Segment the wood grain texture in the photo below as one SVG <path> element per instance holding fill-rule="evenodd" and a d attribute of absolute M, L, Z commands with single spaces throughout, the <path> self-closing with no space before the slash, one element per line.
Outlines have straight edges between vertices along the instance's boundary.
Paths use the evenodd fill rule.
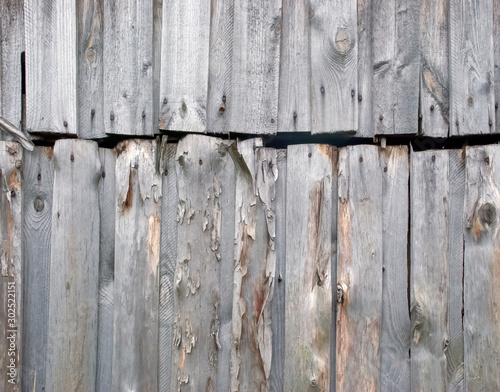
<path fill-rule="evenodd" d="M 159 293 L 159 273 L 161 200 L 162 184 L 160 175 L 156 172 L 156 142 L 151 140 L 130 139 L 122 142 L 117 146 L 116 172 L 115 225 L 115 252 L 113 362 L 112 367 L 112 391 L 135 390 L 156 390 L 158 386 L 158 315 Z"/>
<path fill-rule="evenodd" d="M 153 2 L 139 2 L 132 0 L 110 0 L 104 2 L 103 62 L 104 70 L 104 128 L 106 133 L 143 136 L 154 134 L 157 125 L 153 123 Z"/>
<path fill-rule="evenodd" d="M 500 133 L 500 112 L 498 108 L 500 101 L 500 2 L 495 0 L 493 3 L 493 34 L 494 56 L 494 82 L 495 90 L 494 94 L 495 102 L 495 119 L 496 133 Z"/>
<path fill-rule="evenodd" d="M 211 12 L 211 2 L 200 0 L 181 2 L 174 0 L 163 0 L 163 13 L 161 54 L 161 77 L 160 81 L 159 106 L 160 113 L 159 128 L 163 130 L 172 130 L 194 132 L 204 132 L 206 128 L 207 95 L 208 83 L 210 22 Z"/>
<path fill-rule="evenodd" d="M 26 66 L 26 95 L 27 131 L 34 133 L 49 133 L 74 135 L 78 134 L 77 110 L 77 42 L 76 2 L 60 0 L 24 0 L 25 24 Z"/>
<path fill-rule="evenodd" d="M 313 390 L 328 391 L 330 387 L 330 354 L 332 315 L 332 267 L 331 263 L 332 247 L 332 217 L 336 212 L 333 207 L 332 190 L 337 151 L 334 147 L 326 145 L 294 145 L 288 147 L 287 155 L 286 244 L 285 345 L 284 382 L 284 390 Z"/>
<path fill-rule="evenodd" d="M 449 22 L 450 50 L 450 136 L 495 133 L 494 92 L 493 25 L 493 0 L 480 1 L 474 0 L 465 2 L 455 1 L 450 1 L 450 18 Z"/>
<path fill-rule="evenodd" d="M 373 77 L 373 115 L 372 120 L 375 124 L 375 134 L 416 134 L 418 129 L 419 69 L 420 69 L 419 26 L 420 2 L 416 0 L 373 0 L 372 7 Z"/>
<path fill-rule="evenodd" d="M 51 244 L 51 235 L 53 187 L 53 147 L 36 147 L 33 152 L 25 152 L 23 170 L 23 214 L 22 241 L 24 245 L 23 258 L 24 269 L 23 274 L 23 319 L 24 323 L 22 356 L 23 360 L 22 385 L 27 390 L 39 392 L 46 390 L 46 371 L 48 327 Z"/>
<path fill-rule="evenodd" d="M 336 345 L 337 359 L 336 372 L 337 376 L 336 391 L 349 391 L 354 390 L 375 391 L 380 389 L 380 348 L 382 313 L 382 292 L 383 232 L 382 201 L 383 193 L 382 176 L 380 168 L 378 147 L 360 145 L 342 148 L 339 153 L 338 182 L 338 193 L 339 199 L 338 216 L 337 307 L 337 330 Z"/>
<path fill-rule="evenodd" d="M 358 106 L 357 102 L 358 84 L 357 63 L 358 59 L 357 42 L 357 1 L 332 0 L 328 1 L 311 0 L 311 83 L 312 133 L 327 133 L 353 131 L 358 131 Z"/>
<path fill-rule="evenodd" d="M 23 251 L 21 243 L 22 231 L 21 227 L 22 187 L 21 183 L 23 151 L 21 145 L 17 143 L 0 141 L 0 178 L 1 182 L 0 207 L 0 260 L 1 264 L 0 287 L 1 296 L 0 317 L 0 367 L 3 369 L 0 376 L 0 389 L 7 391 L 21 391 L 21 376 L 22 362 L 21 351 L 23 346 L 22 342 L 23 322 L 22 291 L 23 287 L 22 272 L 22 263 Z"/>
<path fill-rule="evenodd" d="M 420 99 L 421 134 L 432 137 L 447 137 L 449 121 L 449 77 L 448 73 L 449 63 L 449 12 L 450 2 L 445 0 L 437 1 L 421 1 L 420 6 Z"/>
<path fill-rule="evenodd" d="M 380 161 L 382 173 L 383 201 L 382 213 L 383 217 L 383 267 L 382 312 L 380 354 L 381 367 L 380 372 L 380 390 L 410 391 L 410 361 L 409 357 L 410 339 L 410 321 L 408 307 L 408 231 L 409 191 L 408 187 L 409 173 L 409 165 L 408 148 L 404 146 L 394 146 L 380 150 Z"/>
<path fill-rule="evenodd" d="M 498 320 L 500 316 L 500 274 L 498 226 L 498 206 L 500 206 L 500 152 L 497 145 L 486 146 L 466 147 L 466 184 L 464 254 L 464 313 L 463 317 L 464 343 L 464 390 L 488 391 L 500 389 L 500 374 L 498 370 L 498 360 L 500 353 L 500 331 L 498 327 Z"/>
<path fill-rule="evenodd" d="M 52 207 L 51 250 L 48 327 L 46 391 L 61 390 L 92 391 L 95 387 L 97 346 L 99 247 L 99 229 L 100 223 L 99 210 L 98 183 L 101 177 L 101 167 L 98 155 L 98 148 L 95 142 L 74 139 L 58 140 L 54 148 L 53 162 L 54 168 L 54 189 Z"/>

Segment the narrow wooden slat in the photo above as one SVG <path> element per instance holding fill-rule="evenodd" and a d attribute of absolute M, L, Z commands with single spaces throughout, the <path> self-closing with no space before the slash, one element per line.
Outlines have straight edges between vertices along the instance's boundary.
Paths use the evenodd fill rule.
<path fill-rule="evenodd" d="M 120 143 L 117 147 L 116 172 L 115 233 L 114 319 L 112 378 L 112 390 L 120 391 L 127 390 L 156 390 L 158 386 L 158 328 L 160 225 L 161 207 L 160 202 L 162 187 L 161 177 L 156 171 L 156 141 L 131 139 Z"/>
<path fill-rule="evenodd" d="M 142 135 L 152 135 L 156 127 L 153 123 L 153 2 L 138 2 L 131 0 L 110 0 L 104 2 L 103 64 L 104 68 L 104 108 L 103 112 L 105 132 L 109 134 Z"/>
<path fill-rule="evenodd" d="M 410 361 L 409 357 L 410 341 L 410 322 L 408 304 L 408 218 L 409 191 L 408 187 L 409 169 L 408 148 L 403 146 L 385 148 L 381 152 L 381 160 L 383 195 L 383 257 L 383 265 L 382 314 L 380 352 L 381 372 L 380 376 L 381 390 L 409 391 L 410 387 Z"/>
<path fill-rule="evenodd" d="M 314 388 L 327 392 L 330 387 L 330 355 L 332 312 L 332 268 L 331 264 L 332 244 L 332 216 L 337 212 L 333 209 L 332 192 L 333 171 L 336 171 L 336 148 L 326 145 L 294 145 L 288 147 L 287 157 L 286 244 L 285 347 L 284 382 L 284 390 L 307 390 Z"/>
<path fill-rule="evenodd" d="M 494 75 L 493 42 L 492 38 L 493 30 L 493 0 L 479 1 L 475 0 L 466 2 L 450 1 L 450 18 L 449 23 L 450 45 L 450 136 L 458 135 L 487 134 L 495 132 L 494 94 Z"/>
<path fill-rule="evenodd" d="M 75 63 L 77 58 L 77 39 L 76 2 L 61 0 L 24 0 L 25 24 L 26 60 L 27 130 L 34 133 L 77 134 L 77 67 Z"/>
<path fill-rule="evenodd" d="M 311 90 L 312 133 L 327 133 L 351 131 L 358 131 L 358 106 L 357 102 L 358 86 L 357 62 L 358 58 L 357 43 L 357 1 L 333 0 L 327 1 L 311 0 L 311 77 L 312 81 Z"/>
<path fill-rule="evenodd" d="M 204 132 L 206 128 L 207 94 L 208 83 L 209 47 L 211 5 L 209 1 L 197 0 L 182 2 L 175 0 L 163 0 L 163 13 L 161 55 L 161 76 L 159 97 L 160 101 L 159 106 L 160 113 L 159 128 L 165 130 L 174 130 L 192 132 Z"/>
<path fill-rule="evenodd" d="M 493 24 L 493 34 L 494 56 L 494 82 L 495 90 L 494 94 L 495 106 L 495 119 L 496 133 L 500 133 L 500 112 L 498 108 L 500 101 L 500 1 L 493 1 L 493 11 L 494 15 Z"/>
<path fill-rule="evenodd" d="M 464 390 L 491 391 L 500 389 L 500 374 L 498 370 L 498 359 L 500 355 L 500 330 L 497 325 L 500 312 L 500 276 L 498 226 L 498 208 L 500 204 L 500 152 L 497 145 L 488 146 L 466 147 L 466 183 L 464 257 L 464 313 L 463 318 L 464 340 Z"/>
<path fill-rule="evenodd" d="M 36 147 L 33 152 L 25 152 L 23 171 L 23 215 L 22 240 L 24 245 L 23 298 L 23 319 L 24 323 L 22 356 L 23 360 L 22 385 L 27 390 L 42 391 L 46 390 L 46 360 L 48 332 L 49 294 L 50 281 L 51 227 L 53 191 L 53 147 Z"/>
<path fill-rule="evenodd" d="M 153 116 L 152 121 L 153 133 L 159 133 L 159 128 L 160 89 L 161 73 L 161 66 L 162 52 L 161 54 L 162 45 L 163 11 L 163 0 L 153 0 L 153 55 L 153 89 L 152 108 Z"/>
<path fill-rule="evenodd" d="M 99 161 L 97 143 L 74 139 L 57 140 L 54 149 L 53 163 L 54 167 L 54 189 L 52 207 L 51 250 L 48 329 L 46 390 L 91 390 L 95 388 L 97 345 L 99 248 L 99 229 L 100 223 L 99 212 L 98 183 L 101 176 L 101 166 Z"/>
<path fill-rule="evenodd" d="M 432 137 L 448 137 L 449 109 L 449 82 L 448 78 L 449 56 L 448 28 L 449 24 L 449 0 L 439 0 L 437 1 L 424 1 L 420 3 L 420 48 L 421 52 L 420 65 L 420 102 L 421 130 L 422 134 Z"/>
<path fill-rule="evenodd" d="M 354 390 L 375 391 L 380 389 L 380 348 L 382 313 L 382 282 L 383 242 L 382 199 L 383 191 L 378 148 L 374 146 L 365 146 L 361 145 L 342 148 L 339 155 L 338 182 L 339 205 L 338 209 L 337 320 L 336 346 L 337 352 L 336 372 L 337 376 L 336 391 L 349 391 Z"/>

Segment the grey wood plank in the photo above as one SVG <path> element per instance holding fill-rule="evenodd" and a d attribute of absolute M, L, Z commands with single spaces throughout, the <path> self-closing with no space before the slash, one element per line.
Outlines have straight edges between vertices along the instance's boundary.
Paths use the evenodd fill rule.
<path fill-rule="evenodd" d="M 415 134 L 418 130 L 418 110 L 420 57 L 419 40 L 419 26 L 420 4 L 419 0 L 373 0 L 372 9 L 373 75 L 373 115 L 372 120 L 375 124 L 375 134 Z"/>
<path fill-rule="evenodd" d="M 311 83 L 312 133 L 327 133 L 353 131 L 358 131 L 358 105 L 357 101 L 358 85 L 357 63 L 358 59 L 357 45 L 358 41 L 357 32 L 357 1 L 332 0 L 328 1 L 311 0 L 311 34 L 310 38 L 311 46 Z"/>
<path fill-rule="evenodd" d="M 138 2 L 131 0 L 109 0 L 104 2 L 103 60 L 104 72 L 104 108 L 103 112 L 105 133 L 113 134 L 137 135 L 141 136 L 154 134 L 156 126 L 153 122 L 153 2 Z"/>
<path fill-rule="evenodd" d="M 158 324 L 160 229 L 162 183 L 160 175 L 156 171 L 156 156 L 157 146 L 154 140 L 131 139 L 122 142 L 116 147 L 117 151 L 116 168 L 115 231 L 114 319 L 112 373 L 112 391 L 135 390 L 158 390 Z"/>
<path fill-rule="evenodd" d="M 152 122 L 153 133 L 159 133 L 159 121 L 160 99 L 161 64 L 162 52 L 161 53 L 162 45 L 163 11 L 163 0 L 153 0 L 153 76 L 153 80 L 152 117 L 153 115 Z"/>
<path fill-rule="evenodd" d="M 277 120 L 278 132 L 290 132 L 294 131 L 305 132 L 311 132 L 311 59 L 310 36 L 310 18 L 312 14 L 310 0 L 297 2 L 289 0 L 284 0 L 282 4 L 282 24 L 281 41 L 279 87 L 278 116 Z"/>
<path fill-rule="evenodd" d="M 101 176 L 101 166 L 98 155 L 98 148 L 96 142 L 74 139 L 66 139 L 55 142 L 53 159 L 54 171 L 54 189 L 52 207 L 51 248 L 47 358 L 46 391 L 62 390 L 91 391 L 95 389 L 97 345 L 99 251 L 99 229 L 100 223 L 99 210 L 98 183 Z"/>
<path fill-rule="evenodd" d="M 409 168 L 408 146 L 394 146 L 380 150 L 382 175 L 383 197 L 382 213 L 383 217 L 383 266 L 382 313 L 380 351 L 380 390 L 406 391 L 410 390 L 410 361 L 409 357 L 410 341 L 410 320 L 408 308 L 408 254 Z"/>
<path fill-rule="evenodd" d="M 495 89 L 494 93 L 495 105 L 495 119 L 496 133 L 500 133 L 500 112 L 498 108 L 500 101 L 500 1 L 494 0 L 493 3 L 493 34 L 494 56 L 494 83 Z"/>
<path fill-rule="evenodd" d="M 327 392 L 330 388 L 330 355 L 332 312 L 332 267 L 331 263 L 332 247 L 332 216 L 337 212 L 333 210 L 332 190 L 333 172 L 337 169 L 334 165 L 337 152 L 335 147 L 327 145 L 293 145 L 288 147 L 287 155 L 286 244 L 285 345 L 284 378 L 284 391 L 316 389 Z"/>
<path fill-rule="evenodd" d="M 26 95 L 27 131 L 35 133 L 47 133 L 77 135 L 77 126 L 77 67 L 75 63 L 77 58 L 77 39 L 76 2 L 70 2 L 63 0 L 24 0 L 25 24 L 26 66 Z"/>
<path fill-rule="evenodd" d="M 383 190 L 378 147 L 374 146 L 359 145 L 346 147 L 340 150 L 338 170 L 338 233 L 337 288 L 336 375 L 336 390 L 341 391 L 362 390 L 371 391 L 380 390 L 380 350 L 382 311 L 382 297 L 383 227 L 382 204 Z"/>
<path fill-rule="evenodd" d="M 113 337 L 114 303 L 114 274 L 115 252 L 115 181 L 116 151 L 112 149 L 99 148 L 99 155 L 102 167 L 102 173 L 99 185 L 99 212 L 100 216 L 99 261 L 98 329 L 97 339 L 96 384 L 96 391 L 111 391 L 112 379 Z"/>
<path fill-rule="evenodd" d="M 200 0 L 181 2 L 174 0 L 163 0 L 162 50 L 159 107 L 160 113 L 159 128 L 163 130 L 173 130 L 193 132 L 204 132 L 206 128 L 207 94 L 208 84 L 210 23 L 211 9 L 211 2 Z"/>
<path fill-rule="evenodd" d="M 498 223 L 497 209 L 500 204 L 500 174 L 498 145 L 466 147 L 466 188 L 464 250 L 464 312 L 463 319 L 464 341 L 464 389 L 478 391 L 500 390 L 500 374 L 498 370 L 498 361 L 500 349 L 500 330 L 497 325 L 500 312 L 500 273 L 498 259 L 499 240 L 497 235 Z"/>
<path fill-rule="evenodd" d="M 21 214 L 23 189 L 21 184 L 23 151 L 21 145 L 17 143 L 0 141 L 0 178 L 1 182 L 0 207 L 0 258 L 1 266 L 0 289 L 1 294 L 0 319 L 0 353 L 0 365 L 3 370 L 0 376 L 0 388 L 5 391 L 20 391 L 22 362 L 21 351 L 23 346 L 22 342 L 23 314 L 22 291 L 23 287 L 22 272 L 22 263 L 23 251 L 21 243 Z"/>
<path fill-rule="evenodd" d="M 436 1 L 425 1 L 420 3 L 420 100 L 421 134 L 432 137 L 447 137 L 449 122 L 449 77 L 448 73 L 449 63 L 449 0 L 440 0 Z"/>
<path fill-rule="evenodd" d="M 493 26 L 493 0 L 463 2 L 450 1 L 450 18 L 449 23 L 450 45 L 450 136 L 495 133 L 494 91 Z"/>
<path fill-rule="evenodd" d="M 22 240 L 24 248 L 23 259 L 24 270 L 23 275 L 23 319 L 24 323 L 22 356 L 23 360 L 22 383 L 24 390 L 41 391 L 46 390 L 46 371 L 48 327 L 51 243 L 51 228 L 53 189 L 53 147 L 36 147 L 33 152 L 25 152 L 23 170 L 23 191 Z"/>

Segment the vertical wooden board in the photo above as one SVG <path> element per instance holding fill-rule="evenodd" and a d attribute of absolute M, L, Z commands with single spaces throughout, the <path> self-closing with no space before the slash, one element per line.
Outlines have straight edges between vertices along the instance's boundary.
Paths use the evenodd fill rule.
<path fill-rule="evenodd" d="M 332 207 L 332 188 L 337 152 L 335 148 L 327 145 L 294 145 L 288 147 L 287 155 L 286 246 L 285 343 L 284 391 L 317 389 L 321 391 L 328 391 L 330 387 L 330 355 L 332 312 L 332 267 L 331 263 L 332 245 L 332 217 L 336 212 Z"/>
<path fill-rule="evenodd" d="M 380 354 L 380 361 L 381 365 L 380 374 L 381 390 L 391 390 L 408 391 L 410 387 L 410 361 L 409 357 L 410 341 L 410 320 L 408 306 L 408 253 L 409 167 L 408 148 L 404 146 L 395 146 L 386 148 L 380 151 L 381 161 L 383 193 L 382 197 L 383 237 L 382 312 Z"/>
<path fill-rule="evenodd" d="M 114 319 L 112 374 L 112 391 L 135 390 L 158 390 L 158 337 L 159 269 L 161 201 L 162 184 L 161 178 L 156 171 L 156 142 L 151 140 L 130 139 L 122 142 L 117 146 L 116 173 L 115 238 Z"/>
<path fill-rule="evenodd" d="M 327 133 L 353 131 L 358 131 L 358 106 L 357 102 L 358 84 L 357 63 L 358 59 L 357 12 L 357 0 L 333 0 L 327 1 L 311 0 L 311 84 L 312 133 Z"/>
<path fill-rule="evenodd" d="M 171 130 L 193 132 L 204 132 L 206 128 L 207 94 L 208 84 L 210 23 L 211 11 L 211 2 L 200 0 L 192 0 L 185 2 L 180 2 L 176 0 L 163 0 L 163 13 L 161 55 L 161 68 L 159 102 L 159 128 L 163 130 Z"/>
<path fill-rule="evenodd" d="M 110 391 L 112 380 L 113 334 L 113 327 L 114 313 L 113 309 L 114 297 L 115 216 L 115 179 L 116 151 L 112 149 L 99 148 L 99 155 L 102 167 L 102 177 L 99 184 L 99 203 L 100 225 L 99 254 L 99 278 L 97 356 L 96 383 L 96 391 Z"/>
<path fill-rule="evenodd" d="M 77 39 L 76 2 L 61 0 L 24 0 L 25 24 L 26 66 L 26 93 L 27 131 L 34 133 L 49 133 L 77 135 L 77 67 L 75 63 L 77 58 Z"/>
<path fill-rule="evenodd" d="M 382 203 L 383 189 L 378 147 L 374 146 L 359 145 L 340 149 L 338 171 L 338 236 L 337 287 L 336 376 L 336 390 L 341 391 L 361 390 L 368 391 L 380 390 L 380 348 L 382 313 L 382 293 L 383 231 Z"/>
<path fill-rule="evenodd" d="M 500 133 L 500 112 L 498 109 L 500 101 L 500 1 L 493 1 L 493 11 L 494 15 L 493 24 L 493 34 L 494 56 L 494 82 L 495 90 L 494 94 L 495 104 L 495 119 L 496 133 Z"/>
<path fill-rule="evenodd" d="M 23 170 L 23 179 L 22 240 L 24 248 L 23 253 L 23 313 L 23 341 L 22 356 L 23 360 L 22 385 L 27 390 L 42 391 L 46 390 L 46 369 L 47 351 L 50 274 L 52 200 L 53 196 L 53 147 L 36 147 L 33 152 L 25 152 Z"/>
<path fill-rule="evenodd" d="M 493 0 L 474 0 L 465 2 L 457 1 L 450 1 L 450 18 L 449 22 L 450 46 L 450 136 L 495 133 L 494 92 L 493 25 Z"/>
<path fill-rule="evenodd" d="M 498 359 L 500 355 L 500 330 L 497 325 L 500 314 L 500 276 L 498 222 L 497 210 L 500 205 L 500 152 L 497 145 L 486 146 L 466 147 L 466 186 L 464 252 L 464 312 L 463 319 L 464 341 L 464 390 L 490 391 L 500 389 L 500 374 L 498 370 Z"/>
<path fill-rule="evenodd" d="M 373 115 L 372 120 L 375 124 L 375 134 L 416 134 L 418 129 L 419 69 L 420 69 L 419 26 L 420 1 L 416 0 L 373 0 L 372 17 L 373 67 Z"/>
<path fill-rule="evenodd" d="M 163 0 L 153 0 L 153 66 L 152 87 L 153 91 L 152 106 L 152 121 L 153 133 L 159 133 L 159 128 L 160 88 L 161 66 L 161 52 L 162 46 L 161 41 L 162 37 L 163 15 Z"/>
<path fill-rule="evenodd" d="M 449 60 L 449 38 L 448 34 L 449 24 L 449 0 L 440 0 L 436 1 L 421 1 L 420 6 L 420 100 L 421 132 L 424 136 L 436 137 L 447 137 L 449 122 L 449 78 L 448 74 Z"/>
<path fill-rule="evenodd" d="M 310 0 L 297 2 L 290 0 L 284 0 L 282 6 L 282 23 L 279 83 L 278 122 L 278 132 L 290 132 L 295 131 L 304 132 L 311 132 L 311 59 L 310 36 L 310 21 L 312 14 Z"/>
<path fill-rule="evenodd" d="M 0 258 L 1 266 L 0 289 L 1 293 L 0 322 L 0 367 L 2 371 L 0 377 L 0 389 L 7 391 L 20 391 L 22 363 L 21 359 L 23 316 L 22 309 L 22 257 L 21 234 L 21 217 L 22 195 L 21 181 L 22 173 L 22 147 L 18 143 L 0 141 L 0 178 L 1 182 L 0 207 Z"/>
<path fill-rule="evenodd" d="M 156 127 L 153 123 L 153 5 L 151 1 L 144 2 L 113 0 L 104 1 L 103 63 L 104 69 L 104 126 L 106 134 L 120 134 L 141 136 L 154 134 Z"/>
<path fill-rule="evenodd" d="M 97 143 L 74 139 L 57 140 L 54 149 L 53 161 L 54 169 L 54 188 L 52 206 L 51 251 L 47 356 L 46 390 L 93 390 L 95 386 L 97 346 L 99 231 L 100 222 L 99 211 L 98 184 L 101 175 L 101 167 L 99 159 Z"/>

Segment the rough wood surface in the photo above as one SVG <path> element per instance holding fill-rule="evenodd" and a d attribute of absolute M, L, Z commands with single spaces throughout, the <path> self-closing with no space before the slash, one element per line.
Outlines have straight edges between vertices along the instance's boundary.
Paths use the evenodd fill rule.
<path fill-rule="evenodd" d="M 34 133 L 77 134 L 77 39 L 76 2 L 61 0 L 24 0 L 26 60 L 26 94 L 27 130 Z"/>
<path fill-rule="evenodd" d="M 97 144 L 90 141 L 68 139 L 57 141 L 54 148 L 53 162 L 54 168 L 54 189 L 52 207 L 51 250 L 47 353 L 47 368 L 46 391 L 63 390 L 90 391 L 95 389 L 97 342 L 99 250 L 99 229 L 100 223 L 99 212 L 98 183 L 101 176 L 101 166 L 99 161 Z"/>
<path fill-rule="evenodd" d="M 336 390 L 341 391 L 361 390 L 368 391 L 380 390 L 380 342 L 382 315 L 382 280 L 383 244 L 382 197 L 383 193 L 382 176 L 380 168 L 378 147 L 359 145 L 340 149 L 339 160 L 338 194 L 339 198 L 338 215 L 337 308 L 337 331 L 336 336 L 337 359 L 336 371 L 337 377 Z"/>
<path fill-rule="evenodd" d="M 132 139 L 120 143 L 117 147 L 116 171 L 115 228 L 115 254 L 113 360 L 112 367 L 112 391 L 137 390 L 156 390 L 158 386 L 158 327 L 159 273 L 161 195 L 162 189 L 161 177 L 156 171 L 156 141 Z"/>
<path fill-rule="evenodd" d="M 23 319 L 24 323 L 22 356 L 23 360 L 22 385 L 27 391 L 46 391 L 46 370 L 48 327 L 50 268 L 52 204 L 53 194 L 53 165 L 52 161 L 53 147 L 36 147 L 33 152 L 25 152 L 23 170 L 23 215 L 22 240 L 24 245 L 23 260 L 24 265 L 23 278 Z"/>
<path fill-rule="evenodd" d="M 333 207 L 332 192 L 332 184 L 336 170 L 337 152 L 334 147 L 326 145 L 294 145 L 288 147 L 287 155 L 286 244 L 285 347 L 284 382 L 284 391 L 316 389 L 322 391 L 329 391 L 330 384 L 330 355 L 332 312 L 332 268 L 331 264 L 332 244 L 333 216 L 336 212 Z"/>
<path fill-rule="evenodd" d="M 327 1 L 311 0 L 311 34 L 310 38 L 311 46 L 311 83 L 312 133 L 326 133 L 352 131 L 358 131 L 358 106 L 357 101 L 358 85 L 357 62 L 358 58 L 357 13 L 357 1 L 333 0 Z"/>
<path fill-rule="evenodd" d="M 497 325 L 500 314 L 500 267 L 499 258 L 498 215 L 497 211 L 500 204 L 500 151 L 497 145 L 486 146 L 466 147 L 466 185 L 464 251 L 464 312 L 463 319 L 464 341 L 464 390 L 491 391 L 500 389 L 500 374 L 498 370 L 498 359 L 500 355 L 500 330 Z"/>
<path fill-rule="evenodd" d="M 495 90 L 494 94 L 495 102 L 495 119 L 496 133 L 500 133 L 500 112 L 498 108 L 500 101 L 500 1 L 493 1 L 493 33 L 494 55 L 494 82 Z"/>
<path fill-rule="evenodd" d="M 494 82 L 493 38 L 489 38 L 493 35 L 493 0 L 475 1 L 464 2 L 458 1 L 450 1 L 450 18 L 449 22 L 450 46 L 450 136 L 458 135 L 485 134 L 495 133 Z"/>

